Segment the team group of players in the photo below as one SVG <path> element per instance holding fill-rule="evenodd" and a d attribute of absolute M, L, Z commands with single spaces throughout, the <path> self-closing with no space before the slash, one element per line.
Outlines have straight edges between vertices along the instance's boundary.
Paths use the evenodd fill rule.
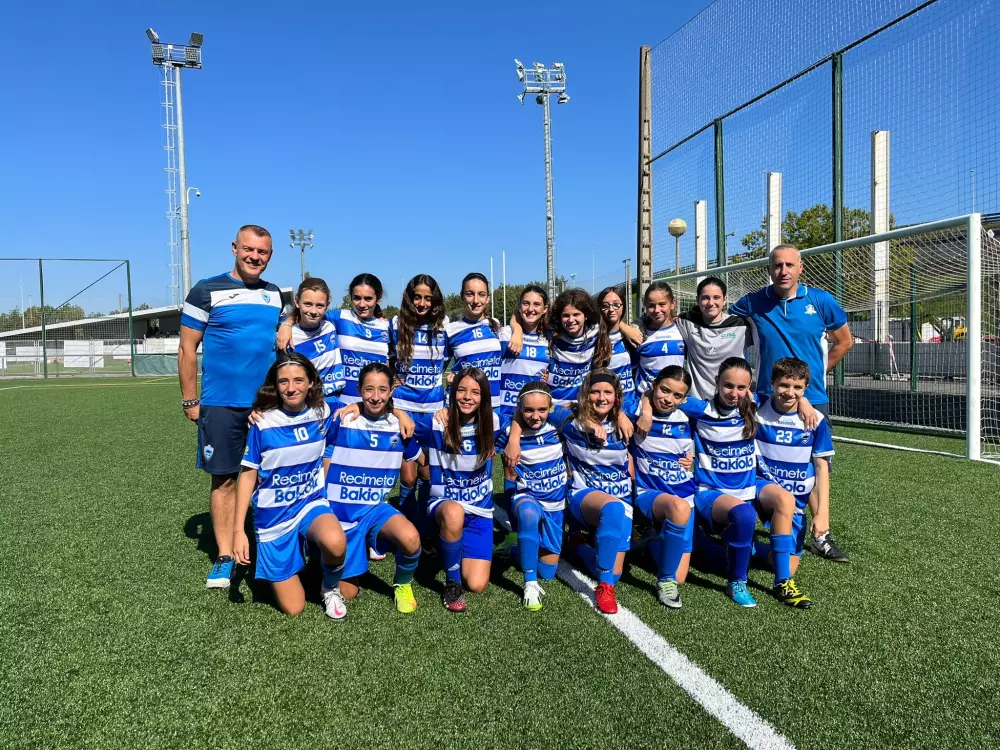
<path fill-rule="evenodd" d="M 472 272 L 462 282 L 463 315 L 453 322 L 445 318 L 443 294 L 433 277 L 418 274 L 405 286 L 399 314 L 389 321 L 381 313 L 382 284 L 373 274 L 361 274 L 350 282 L 351 309 L 330 310 L 331 290 L 320 278 L 307 278 L 297 290 L 293 314 L 278 327 L 278 357 L 257 394 L 238 484 L 233 552 L 238 564 L 251 563 L 251 544 L 243 529 L 251 503 L 256 542 L 256 578 L 271 581 L 281 610 L 297 614 L 306 606 L 299 575 L 308 548 L 318 549 L 323 573 L 322 598 L 327 615 L 341 620 L 371 560 L 395 554 L 394 598 L 400 613 L 417 609 L 411 583 L 422 551 L 434 551 L 445 574 L 443 605 L 456 613 L 467 608 L 466 593 L 485 590 L 495 552 L 511 556 L 525 574 L 523 605 L 533 611 L 542 607 L 541 580 L 553 579 L 561 553 L 586 566 L 598 581 L 595 599 L 600 612 L 617 612 L 615 589 L 629 551 L 650 555 L 657 573 L 659 602 L 677 609 L 693 551 L 727 577 L 727 596 L 743 607 L 757 606 L 746 584 L 751 557 L 774 570 L 774 598 L 795 608 L 812 606 L 793 578 L 806 538 L 805 509 L 812 493 L 828 501 L 831 440 L 828 422 L 804 397 L 812 375 L 805 361 L 781 358 L 768 374 L 767 397 L 754 395 L 746 326 L 725 324 L 717 343 L 692 360 L 690 342 L 706 332 L 675 315 L 675 300 L 668 284 L 654 281 L 645 294 L 642 317 L 632 326 L 623 322 L 624 302 L 613 287 L 594 297 L 580 289 L 568 289 L 551 302 L 543 288 L 526 286 L 512 320 L 504 327 L 488 316 L 490 290 L 485 276 Z M 506 476 L 504 501 L 514 532 L 495 551 L 493 535 L 493 459 L 502 452 Z M 725 282 L 709 277 L 697 287 L 701 319 L 725 319 Z M 637 545 L 633 538 L 633 509 L 650 529 Z M 758 519 L 769 528 L 769 544 L 753 540 Z M 400 490 L 395 506 L 387 501 L 398 482 Z"/>

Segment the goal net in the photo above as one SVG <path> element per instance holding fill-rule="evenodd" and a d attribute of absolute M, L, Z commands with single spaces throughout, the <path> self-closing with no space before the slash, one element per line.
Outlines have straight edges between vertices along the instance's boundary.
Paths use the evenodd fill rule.
<path fill-rule="evenodd" d="M 832 292 L 847 313 L 854 344 L 840 366 L 826 376 L 831 412 L 834 421 L 883 426 L 891 430 L 924 432 L 965 438 L 968 458 L 1000 459 L 1000 250 L 1000 241 L 982 227 L 979 214 L 902 228 L 881 234 L 803 250 L 804 271 L 800 282 Z M 766 256 L 722 267 L 664 277 L 674 289 L 680 311 L 694 306 L 697 283 L 707 275 L 719 275 L 727 282 L 729 303 L 770 283 Z M 891 432 L 879 441 L 893 444 Z"/>

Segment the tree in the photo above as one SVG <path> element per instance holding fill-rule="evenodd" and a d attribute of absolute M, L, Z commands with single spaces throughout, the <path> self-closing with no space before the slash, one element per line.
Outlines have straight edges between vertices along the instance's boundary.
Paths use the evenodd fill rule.
<path fill-rule="evenodd" d="M 791 211 L 787 212 L 781 226 L 781 240 L 800 249 L 806 249 L 834 242 L 832 211 L 828 204 L 817 204 L 798 213 Z M 767 219 L 763 218 L 760 229 L 751 231 L 740 240 L 746 251 L 736 255 L 731 259 L 733 263 L 767 257 L 766 238 Z M 849 208 L 845 206 L 842 213 L 843 219 L 844 239 L 852 239 L 870 234 L 870 213 L 864 209 Z M 895 218 L 890 214 L 889 229 L 895 228 Z"/>

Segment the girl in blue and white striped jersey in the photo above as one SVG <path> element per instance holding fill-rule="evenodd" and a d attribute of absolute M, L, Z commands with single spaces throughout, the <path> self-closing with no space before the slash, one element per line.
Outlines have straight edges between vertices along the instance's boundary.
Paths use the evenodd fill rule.
<path fill-rule="evenodd" d="M 417 439 L 428 437 L 431 431 L 434 413 L 442 408 L 444 399 L 443 375 L 450 353 L 445 326 L 448 321 L 444 313 L 444 298 L 439 286 L 433 276 L 418 274 L 409 281 L 403 293 L 399 315 L 393 318 L 390 327 L 390 363 L 396 371 L 396 386 L 392 397 L 397 409 L 405 410 L 414 422 Z M 418 508 L 426 505 L 426 489 L 421 489 L 419 505 L 415 494 L 418 477 L 417 461 L 405 461 L 400 472 L 399 507 L 410 521 L 419 526 L 422 514 Z M 424 487 L 429 489 L 429 470 L 425 462 L 418 470 Z"/>
<path fill-rule="evenodd" d="M 635 328 L 621 324 L 625 313 L 623 301 L 616 287 L 608 287 L 598 294 L 596 300 L 607 329 L 612 348 L 611 359 L 608 367 L 618 376 L 623 392 L 623 412 L 628 415 L 636 413 L 638 397 L 634 379 L 632 359 L 634 348 L 641 343 L 641 336 Z"/>
<path fill-rule="evenodd" d="M 345 405 L 361 401 L 358 389 L 358 377 L 362 368 L 370 362 L 387 363 L 389 350 L 389 321 L 383 317 L 380 306 L 383 290 L 380 280 L 372 274 L 364 273 L 355 277 L 350 284 L 351 309 L 327 311 L 326 318 L 336 326 L 343 364 L 345 385 L 341 398 Z"/>
<path fill-rule="evenodd" d="M 570 512 L 577 523 L 594 530 L 594 545 L 578 544 L 575 551 L 599 581 L 594 595 L 598 609 L 607 615 L 618 611 L 614 587 L 623 570 L 625 553 L 629 550 L 632 527 L 632 488 L 631 463 L 627 443 L 615 433 L 622 397 L 621 386 L 616 376 L 608 368 L 599 368 L 587 374 L 581 387 L 581 396 L 576 409 L 556 408 L 549 420 L 558 427 L 566 445 L 566 455 L 571 472 L 571 480 L 568 501 Z"/>
<path fill-rule="evenodd" d="M 489 284 L 485 276 L 479 273 L 469 273 L 462 281 L 461 293 L 465 305 L 462 319 L 448 323 L 446 327 L 448 342 L 453 359 L 451 372 L 448 377 L 449 387 L 458 372 L 468 368 L 475 368 L 486 374 L 490 387 L 489 394 L 492 407 L 499 407 L 501 403 L 501 343 L 499 337 L 499 323 L 487 315 L 490 298 Z"/>
<path fill-rule="evenodd" d="M 678 608 L 682 605 L 677 586 L 686 579 L 693 545 L 695 487 L 691 470 L 694 449 L 689 418 L 676 407 L 686 398 L 691 384 L 690 375 L 681 367 L 672 365 L 661 370 L 654 380 L 650 394 L 652 421 L 650 429 L 644 434 L 634 433 L 631 444 L 631 451 L 634 463 L 636 490 L 635 506 L 652 522 L 659 538 L 650 544 L 649 550 L 657 565 L 658 600 L 667 607 Z"/>
<path fill-rule="evenodd" d="M 244 530 L 247 511 L 252 501 L 254 509 L 253 520 L 257 544 L 256 578 L 271 581 L 278 605 L 286 614 L 299 615 L 305 607 L 305 593 L 297 574 L 305 565 L 304 549 L 307 539 L 319 547 L 324 566 L 324 602 L 327 615 L 335 619 L 344 618 L 346 611 L 336 587 L 345 557 L 345 535 L 326 498 L 323 469 L 323 454 L 331 421 L 330 410 L 323 398 L 322 387 L 316 370 L 305 356 L 295 353 L 282 356 L 270 369 L 252 407 L 261 413 L 260 421 L 250 426 L 237 489 L 234 543 L 234 556 L 240 565 L 250 564 L 249 540 Z"/>
<path fill-rule="evenodd" d="M 436 418 L 430 438 L 420 441 L 426 451 L 431 471 L 431 492 L 427 512 L 439 528 L 439 549 L 446 580 L 443 599 L 445 607 L 454 612 L 466 610 L 463 584 L 473 592 L 480 593 L 488 586 L 492 556 L 493 514 L 493 493 L 492 470 L 495 441 L 499 431 L 499 420 L 493 412 L 489 396 L 490 382 L 481 370 L 469 367 L 456 375 L 450 388 L 446 422 Z"/>
<path fill-rule="evenodd" d="M 513 419 L 504 424 L 497 445 L 498 450 L 503 450 L 510 433 L 512 421 L 516 421 L 521 431 L 520 442 L 522 449 L 516 471 L 516 480 L 510 510 L 511 516 L 517 519 L 516 549 L 525 580 L 523 603 L 528 610 L 540 611 L 543 591 L 537 582 L 538 576 L 548 581 L 554 578 L 562 545 L 563 519 L 568 478 L 562 443 L 558 431 L 548 420 L 553 405 L 549 389 L 543 382 L 527 382 L 521 389 Z"/>
<path fill-rule="evenodd" d="M 684 365 L 685 346 L 682 334 L 674 322 L 675 303 L 673 293 L 669 285 L 662 281 L 655 281 L 648 286 L 644 296 L 645 313 L 640 321 L 640 328 L 644 338 L 643 342 L 637 346 L 636 355 L 637 364 L 635 375 L 637 393 L 641 395 L 649 389 L 656 374 L 669 365 Z"/>
<path fill-rule="evenodd" d="M 557 404 L 566 405 L 574 403 L 578 400 L 583 379 L 592 369 L 607 367 L 612 355 L 611 344 L 604 321 L 592 297 L 581 289 L 569 289 L 560 294 L 550 310 L 549 321 L 552 334 L 549 353 L 550 357 L 549 372 L 546 381 L 552 390 L 553 398 Z"/>
<path fill-rule="evenodd" d="M 775 483 L 757 478 L 756 414 L 757 410 L 756 396 L 749 390 L 753 371 L 744 358 L 732 357 L 723 361 L 718 372 L 715 398 L 708 402 L 689 398 L 678 407 L 692 420 L 696 457 L 694 479 L 696 487 L 695 509 L 710 529 L 722 531 L 726 552 L 727 595 L 742 607 L 756 607 L 756 602 L 748 590 L 746 582 L 755 525 L 758 515 L 771 523 L 771 546 L 775 580 L 774 594 L 782 602 L 798 608 L 811 607 L 811 601 L 797 589 L 790 572 L 790 555 L 794 548 L 792 533 L 795 499 L 789 492 Z"/>
<path fill-rule="evenodd" d="M 333 413 L 342 406 L 339 396 L 345 385 L 336 328 L 325 316 L 330 300 L 330 291 L 326 281 L 317 277 L 310 277 L 300 284 L 294 299 L 295 306 L 292 312 L 291 343 L 293 350 L 306 356 L 315 366 L 321 380 L 324 397 Z"/>
<path fill-rule="evenodd" d="M 358 379 L 362 402 L 360 415 L 349 414 L 341 420 L 334 420 L 328 433 L 325 458 L 327 497 L 346 534 L 347 552 L 339 588 L 345 600 L 353 600 L 359 592 L 359 577 L 369 570 L 368 551 L 370 547 L 384 555 L 388 549 L 395 549 L 396 570 L 393 582 L 395 604 L 399 612 L 412 613 L 417 607 L 411 584 L 420 554 L 420 538 L 417 530 L 408 519 L 385 500 L 396 484 L 402 462 L 414 458 L 419 449 L 415 443 L 401 439 L 398 419 L 392 413 L 392 370 L 380 363 L 370 363 L 362 369 Z"/>
<path fill-rule="evenodd" d="M 510 343 L 515 334 L 512 325 L 504 326 L 499 332 L 502 349 L 501 372 L 501 404 L 496 410 L 501 417 L 511 418 L 518 405 L 519 395 L 525 383 L 541 380 L 548 367 L 549 358 L 548 323 L 549 298 L 545 290 L 538 285 L 530 284 L 522 290 L 512 323 L 520 328 L 519 345 L 511 348 Z"/>

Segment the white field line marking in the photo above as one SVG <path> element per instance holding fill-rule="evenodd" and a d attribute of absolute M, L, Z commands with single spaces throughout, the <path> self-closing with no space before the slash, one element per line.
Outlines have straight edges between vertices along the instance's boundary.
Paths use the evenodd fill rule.
<path fill-rule="evenodd" d="M 604 618 L 620 632 L 711 715 L 719 721 L 735 736 L 750 748 L 757 750 L 771 749 L 794 750 L 794 745 L 765 720 L 743 704 L 729 691 L 666 641 L 633 613 L 620 605 L 618 613 Z M 591 607 L 595 607 L 593 598 L 594 582 L 561 560 L 558 569 L 559 578 L 582 597 Z"/>
<path fill-rule="evenodd" d="M 20 389 L 30 387 L 25 385 L 24 385 L 20 385 L 18 386 L 14 386 L 0 387 L 0 391 L 12 390 L 16 389 Z"/>
<path fill-rule="evenodd" d="M 168 383 L 162 382 L 138 382 L 104 383 L 80 384 L 73 383 L 13 386 L 4 388 L 0 388 L 0 391 L 20 388 L 27 389 L 56 389 L 79 388 L 93 388 L 122 387 L 126 388 L 150 385 L 159 386 L 172 385 L 173 381 Z"/>

